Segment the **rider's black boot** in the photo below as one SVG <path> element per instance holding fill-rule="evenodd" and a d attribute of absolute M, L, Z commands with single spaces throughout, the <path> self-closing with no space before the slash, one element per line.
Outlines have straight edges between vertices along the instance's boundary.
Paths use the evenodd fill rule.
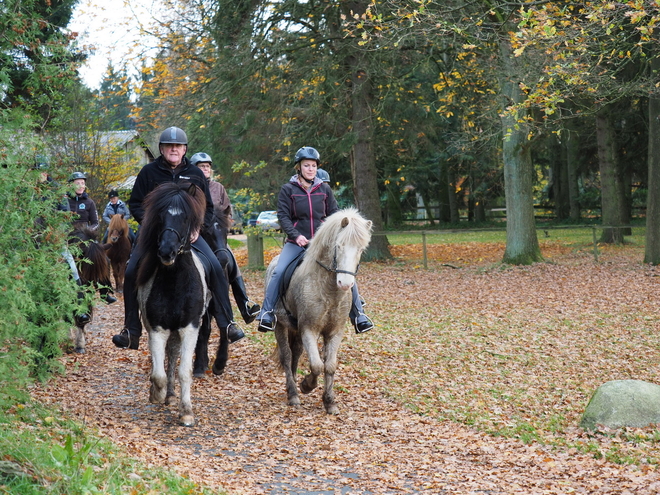
<path fill-rule="evenodd" d="M 246 288 L 242 277 L 236 277 L 231 283 L 232 291 L 239 310 L 246 324 L 252 323 L 261 310 L 259 305 L 249 300 L 246 292 Z"/>
<path fill-rule="evenodd" d="M 117 297 L 116 299 L 112 294 L 113 294 L 113 290 L 110 288 L 106 287 L 102 287 L 98 290 L 102 300 L 106 302 L 107 304 L 111 304 L 117 301 Z"/>

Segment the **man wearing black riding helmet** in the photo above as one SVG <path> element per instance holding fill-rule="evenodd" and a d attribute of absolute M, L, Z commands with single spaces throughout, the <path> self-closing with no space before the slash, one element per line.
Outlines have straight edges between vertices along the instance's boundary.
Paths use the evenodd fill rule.
<path fill-rule="evenodd" d="M 276 322 L 274 308 L 279 296 L 280 281 L 282 274 L 290 263 L 295 260 L 313 237 L 326 218 L 339 210 L 332 190 L 323 179 L 328 174 L 318 176 L 320 156 L 317 150 L 311 147 L 301 147 L 295 155 L 295 168 L 297 172 L 281 189 L 278 198 L 278 220 L 283 231 L 288 235 L 279 258 L 278 263 L 269 281 L 260 313 L 258 317 L 259 323 L 258 331 L 265 332 L 274 330 Z M 358 292 L 357 283 L 352 287 L 352 306 L 349 316 L 357 334 L 372 330 L 374 324 L 364 313 L 362 300 Z"/>
<path fill-rule="evenodd" d="M 144 166 L 138 174 L 128 202 L 129 209 L 138 223 L 142 221 L 144 214 L 143 201 L 146 196 L 159 185 L 168 182 L 187 182 L 195 184 L 202 190 L 206 198 L 206 210 L 203 228 L 208 229 L 213 225 L 213 204 L 204 174 L 185 157 L 187 150 L 188 141 L 185 132 L 177 127 L 169 127 L 161 133 L 159 144 L 160 157 Z M 209 310 L 220 328 L 227 328 L 229 342 L 236 342 L 244 337 L 244 333 L 233 320 L 233 314 L 228 295 L 228 284 L 219 262 L 201 235 L 191 245 L 206 268 L 209 287 L 213 295 Z M 129 260 L 125 274 L 124 293 L 125 318 L 124 327 L 119 334 L 113 336 L 112 341 L 118 347 L 123 348 L 138 349 L 142 328 L 139 313 L 135 281 L 140 260 L 143 254 L 139 241 L 138 232 L 138 242 Z"/>

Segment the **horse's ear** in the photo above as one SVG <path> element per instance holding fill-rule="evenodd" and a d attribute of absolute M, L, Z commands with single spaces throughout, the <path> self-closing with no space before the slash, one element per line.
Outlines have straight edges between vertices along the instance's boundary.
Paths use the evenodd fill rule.
<path fill-rule="evenodd" d="M 189 186 L 187 189 L 187 193 L 194 197 L 195 196 L 197 187 L 192 183 L 191 182 Z"/>
<path fill-rule="evenodd" d="M 344 217 L 341 222 L 341 228 L 345 228 L 348 225 L 349 221 L 348 217 Z"/>
<path fill-rule="evenodd" d="M 367 229 L 370 230 L 372 229 L 373 223 L 371 220 L 368 220 L 367 223 Z"/>

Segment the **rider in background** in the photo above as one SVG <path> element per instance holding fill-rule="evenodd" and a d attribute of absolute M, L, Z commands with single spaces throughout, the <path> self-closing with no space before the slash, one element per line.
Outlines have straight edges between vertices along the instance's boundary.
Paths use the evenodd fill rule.
<path fill-rule="evenodd" d="M 128 206 L 119 198 L 118 191 L 113 189 L 108 194 L 109 201 L 104 210 L 102 217 L 104 221 L 109 224 L 113 215 L 120 214 L 124 214 L 124 219 L 129 220 L 131 216 Z M 135 243 L 135 235 L 130 227 L 128 233 L 131 243 Z M 107 241 L 108 231 L 107 228 L 103 238 L 104 243 Z"/>
<path fill-rule="evenodd" d="M 260 306 L 249 300 L 243 278 L 234 256 L 228 245 L 220 246 L 216 255 L 223 268 L 228 267 L 228 279 L 237 305 L 244 320 L 247 324 L 253 322 L 260 310 Z M 229 226 L 231 219 L 231 202 L 224 186 L 220 182 L 213 180 L 212 159 L 207 153 L 201 152 L 194 154 L 191 158 L 191 164 L 197 166 L 204 174 L 207 180 L 214 208 L 214 215 L 218 218 L 227 218 Z"/>
<path fill-rule="evenodd" d="M 276 322 L 274 308 L 279 296 L 280 279 L 287 266 L 303 251 L 327 217 L 339 210 L 334 194 L 328 184 L 317 175 L 320 156 L 317 150 L 311 147 L 301 147 L 295 155 L 295 168 L 297 172 L 281 189 L 278 198 L 278 219 L 281 227 L 287 236 L 276 267 L 265 291 L 265 296 L 259 318 L 259 331 L 265 332 L 274 330 Z M 364 313 L 363 306 L 356 284 L 352 288 L 352 306 L 349 316 L 357 334 L 372 330 L 374 324 Z"/>
<path fill-rule="evenodd" d="M 75 229 L 88 228 L 95 231 L 99 228 L 99 221 L 95 202 L 85 193 L 87 176 L 81 172 L 74 172 L 70 177 L 68 182 L 73 185 L 74 191 L 67 194 L 69 206 L 71 211 L 78 215 L 73 220 L 73 225 Z M 102 300 L 110 305 L 118 300 L 112 295 L 113 291 L 111 287 L 100 287 L 98 290 Z"/>
<path fill-rule="evenodd" d="M 73 223 L 75 228 L 87 227 L 93 230 L 97 230 L 99 225 L 97 210 L 96 206 L 93 200 L 85 193 L 87 176 L 81 172 L 74 172 L 69 178 L 68 183 L 73 185 L 74 192 L 68 192 L 68 202 L 71 211 L 77 215 L 74 219 Z"/>
<path fill-rule="evenodd" d="M 138 174 L 128 202 L 131 212 L 138 223 L 142 222 L 144 214 L 143 202 L 146 196 L 159 185 L 168 182 L 187 182 L 197 185 L 205 195 L 207 203 L 203 229 L 213 228 L 213 205 L 205 176 L 197 167 L 192 166 L 185 156 L 188 148 L 188 139 L 184 131 L 177 127 L 169 127 L 161 133 L 159 144 L 160 156 L 142 168 Z M 244 333 L 233 321 L 232 309 L 228 294 L 229 288 L 222 267 L 206 242 L 201 235 L 190 244 L 207 269 L 207 279 L 212 296 L 208 310 L 216 320 L 218 328 L 226 328 L 229 341 L 236 342 L 244 337 Z M 140 261 L 143 255 L 139 241 L 130 257 L 125 274 L 124 291 L 124 302 L 125 312 L 124 327 L 119 334 L 113 336 L 112 340 L 116 347 L 138 349 L 142 328 L 135 284 Z"/>

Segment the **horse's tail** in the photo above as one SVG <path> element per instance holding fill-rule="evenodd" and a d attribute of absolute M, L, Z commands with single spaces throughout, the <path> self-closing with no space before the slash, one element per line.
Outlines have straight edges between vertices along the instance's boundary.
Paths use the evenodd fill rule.
<path fill-rule="evenodd" d="M 102 246 L 95 242 L 89 242 L 84 250 L 84 258 L 79 264 L 79 269 L 81 277 L 85 282 L 92 282 L 99 284 L 110 286 L 110 266 L 105 251 Z"/>

